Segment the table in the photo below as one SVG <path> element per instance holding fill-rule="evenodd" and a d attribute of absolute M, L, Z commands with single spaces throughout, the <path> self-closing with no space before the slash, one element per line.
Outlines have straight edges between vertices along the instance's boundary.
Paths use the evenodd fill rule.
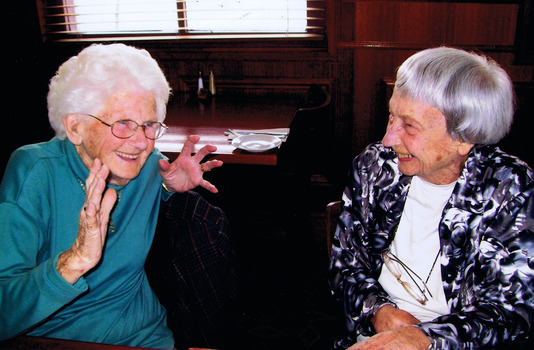
<path fill-rule="evenodd" d="M 58 350 L 124 350 L 145 349 L 141 348 L 93 343 L 60 339 L 45 338 L 29 336 L 18 336 L 18 337 L 1 342 L 0 343 L 0 349 L 23 349 Z"/>
<path fill-rule="evenodd" d="M 20 336 L 0 342 L 0 349 L 13 350 L 25 350 L 29 349 L 50 350 L 136 350 L 147 349 L 145 348 L 124 346 L 104 344 L 76 341 L 69 340 L 48 338 L 28 336 Z M 203 350 L 199 348 L 189 348 L 189 350 Z"/>
<path fill-rule="evenodd" d="M 252 153 L 234 148 L 225 133 L 228 129 L 256 129 L 289 128 L 291 121 L 300 101 L 300 98 L 288 96 L 244 96 L 227 94 L 225 95 L 216 95 L 213 99 L 201 102 L 196 98 L 191 98 L 186 95 L 175 96 L 173 101 L 169 103 L 165 124 L 169 127 L 165 135 L 156 141 L 156 147 L 173 161 L 179 154 L 187 137 L 194 134 L 201 137 L 196 150 L 207 144 L 217 145 L 217 151 L 209 156 L 221 160 L 226 163 L 241 164 L 276 165 L 279 149 L 258 153 Z"/>

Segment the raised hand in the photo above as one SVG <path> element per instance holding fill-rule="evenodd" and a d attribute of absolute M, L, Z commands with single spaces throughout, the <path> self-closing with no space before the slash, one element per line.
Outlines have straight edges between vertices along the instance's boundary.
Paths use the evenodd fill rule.
<path fill-rule="evenodd" d="M 89 175 L 86 181 L 86 198 L 83 207 L 80 212 L 79 219 L 79 225 L 77 238 L 71 248 L 60 255 L 56 267 L 60 275 L 73 285 L 78 279 L 97 265 L 102 256 L 103 247 L 105 243 L 110 213 L 117 198 L 116 190 L 112 189 L 106 190 L 106 180 L 109 174 L 109 169 L 106 165 L 102 165 L 101 160 L 95 159 Z"/>
<path fill-rule="evenodd" d="M 219 192 L 216 187 L 208 181 L 203 178 L 203 173 L 223 165 L 222 161 L 216 160 L 210 160 L 204 163 L 200 164 L 204 157 L 217 149 L 215 146 L 209 145 L 203 147 L 195 154 L 193 154 L 195 144 L 199 141 L 200 137 L 196 135 L 188 137 L 180 154 L 174 162 L 170 163 L 165 160 L 160 160 L 160 173 L 167 188 L 177 192 L 185 192 L 199 186 L 203 187 L 213 193 Z"/>

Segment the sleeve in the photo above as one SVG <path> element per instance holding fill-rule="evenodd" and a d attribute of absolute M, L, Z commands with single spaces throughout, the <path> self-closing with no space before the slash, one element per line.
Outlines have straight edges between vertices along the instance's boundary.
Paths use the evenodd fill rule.
<path fill-rule="evenodd" d="M 0 188 L 0 253 L 0 340 L 7 339 L 25 331 L 41 322 L 88 289 L 83 277 L 74 285 L 69 284 L 59 274 L 56 269 L 58 255 L 54 256 L 43 250 L 43 242 L 46 241 L 48 227 L 44 212 L 49 205 L 47 197 L 41 189 L 47 187 L 46 176 L 37 176 L 43 172 L 35 171 L 33 166 L 25 166 L 27 162 L 14 160 L 24 158 L 20 154 L 10 161 Z"/>
<path fill-rule="evenodd" d="M 524 345 L 532 334 L 532 324 L 534 316 L 534 200 L 532 186 L 530 190 L 519 194 L 502 205 L 481 238 L 478 251 L 474 257 L 474 262 L 468 266 L 459 302 L 451 313 L 438 318 L 432 322 L 424 323 L 418 326 L 431 338 L 434 349 L 464 349 L 497 348 L 506 345 Z"/>
<path fill-rule="evenodd" d="M 374 176 L 370 174 L 365 159 L 375 158 L 368 155 L 361 155 L 355 159 L 351 175 L 343 195 L 343 209 L 340 215 L 333 243 L 329 274 L 331 288 L 335 297 L 342 302 L 345 311 L 346 323 L 349 333 L 345 346 L 355 342 L 358 334 L 367 336 L 376 334 L 370 320 L 379 308 L 386 304 L 396 305 L 378 282 L 382 264 L 380 253 L 388 240 L 387 233 L 376 230 L 376 224 L 373 211 L 375 204 L 371 187 Z"/>

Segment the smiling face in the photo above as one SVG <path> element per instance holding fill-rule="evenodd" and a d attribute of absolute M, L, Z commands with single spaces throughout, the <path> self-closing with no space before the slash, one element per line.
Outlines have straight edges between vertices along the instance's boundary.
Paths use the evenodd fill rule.
<path fill-rule="evenodd" d="M 90 168 L 96 158 L 100 159 L 111 171 L 107 182 L 118 185 L 125 185 L 137 176 L 154 148 L 155 141 L 146 138 L 142 127 L 139 127 L 132 137 L 125 139 L 116 138 L 111 132 L 111 128 L 84 114 L 68 115 L 64 120 L 68 138 L 75 146 L 77 151 L 85 165 Z M 130 119 L 141 125 L 149 121 L 157 121 L 155 101 L 153 95 L 143 90 L 139 89 L 114 94 L 108 99 L 104 108 L 97 116 L 103 121 L 109 124 L 119 120 Z"/>
<path fill-rule="evenodd" d="M 468 154 L 473 145 L 452 138 L 447 131 L 446 118 L 438 109 L 427 104 L 401 96 L 394 91 L 393 95 L 390 101 L 390 115 L 386 133 L 382 141 L 385 147 L 392 147 L 397 154 L 399 162 L 399 170 L 406 175 L 416 175 L 429 182 L 440 185 L 452 183 L 458 179 Z"/>

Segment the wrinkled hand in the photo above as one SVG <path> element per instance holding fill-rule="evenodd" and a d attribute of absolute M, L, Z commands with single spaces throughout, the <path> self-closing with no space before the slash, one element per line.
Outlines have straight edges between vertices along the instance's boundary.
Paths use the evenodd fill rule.
<path fill-rule="evenodd" d="M 411 314 L 403 310 L 398 309 L 392 305 L 386 304 L 379 309 L 374 316 L 371 321 L 377 333 L 395 329 L 420 323 L 420 321 Z"/>
<path fill-rule="evenodd" d="M 347 350 L 372 350 L 385 349 L 395 350 L 399 349 L 408 350 L 418 350 L 416 349 L 426 350 L 430 344 L 430 341 L 426 334 L 413 325 L 420 323 L 420 321 L 408 312 L 398 309 L 391 305 L 383 305 L 376 313 L 371 321 L 377 334 L 363 341 L 353 345 Z"/>
<path fill-rule="evenodd" d="M 195 144 L 199 141 L 200 137 L 196 135 L 188 137 L 184 144 L 183 148 L 176 160 L 171 163 L 165 160 L 160 160 L 160 173 L 166 186 L 170 189 L 179 192 L 185 192 L 199 186 L 203 187 L 213 193 L 219 192 L 216 187 L 208 181 L 203 178 L 203 173 L 223 165 L 222 161 L 216 160 L 210 160 L 200 165 L 200 163 L 205 156 L 217 150 L 215 146 L 209 145 L 202 147 L 196 154 L 192 155 Z"/>
<path fill-rule="evenodd" d="M 60 275 L 72 285 L 82 276 L 98 264 L 102 256 L 102 252 L 106 237 L 108 224 L 110 213 L 117 198 L 116 190 L 112 189 L 106 190 L 106 180 L 109 174 L 109 169 L 106 165 L 102 165 L 101 161 L 96 158 L 86 181 L 86 199 L 83 207 L 80 212 L 78 234 L 76 239 L 72 247 L 60 255 L 56 267 Z"/>
<path fill-rule="evenodd" d="M 350 347 L 348 350 L 426 350 L 431 343 L 428 337 L 419 328 L 412 326 L 408 326 L 386 331 L 377 334 L 361 342 L 359 342 Z"/>

